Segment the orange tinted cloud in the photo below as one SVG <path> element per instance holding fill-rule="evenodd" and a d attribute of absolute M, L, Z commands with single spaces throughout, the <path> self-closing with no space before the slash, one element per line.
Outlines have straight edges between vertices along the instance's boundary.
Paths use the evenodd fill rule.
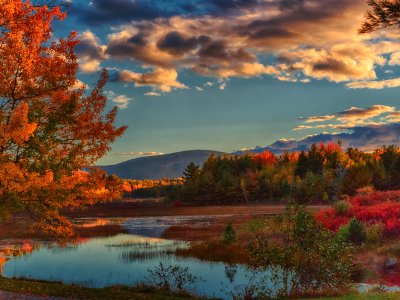
<path fill-rule="evenodd" d="M 176 79 L 182 70 L 189 69 L 198 74 L 218 78 L 271 76 L 283 81 L 309 82 L 313 79 L 319 80 L 324 79 L 334 82 L 347 82 L 349 88 L 382 88 L 398 85 L 398 80 L 380 80 L 375 71 L 376 66 L 394 65 L 398 63 L 400 56 L 395 36 L 387 34 L 383 36 L 383 40 L 376 40 L 374 36 L 357 34 L 357 30 L 361 23 L 367 7 L 365 0 L 291 0 L 280 0 L 274 1 L 260 0 L 241 5 L 226 4 L 219 14 L 160 16 L 152 19 L 136 19 L 114 28 L 108 39 L 103 55 L 118 59 L 124 59 L 139 62 L 144 66 L 153 68 L 153 72 L 143 74 L 134 70 L 125 70 L 120 73 L 120 79 L 142 85 L 150 86 L 155 90 L 166 92 L 187 87 Z M 89 71 L 99 68 L 99 59 L 82 58 L 83 68 Z M 96 49 L 100 48 L 89 35 L 85 40 Z M 164 81 L 159 77 L 162 72 L 165 76 Z M 384 54 L 390 55 L 388 60 Z M 99 54 L 93 53 L 94 58 Z"/>

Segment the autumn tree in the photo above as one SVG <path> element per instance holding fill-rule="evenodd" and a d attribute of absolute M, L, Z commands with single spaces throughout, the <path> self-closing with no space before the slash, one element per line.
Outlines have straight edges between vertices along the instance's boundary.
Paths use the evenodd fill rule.
<path fill-rule="evenodd" d="M 400 0 L 369 0 L 368 4 L 371 8 L 371 10 L 367 11 L 364 22 L 359 30 L 359 33 L 371 33 L 377 30 L 383 29 L 391 27 L 400 27 Z"/>
<path fill-rule="evenodd" d="M 73 233 L 71 222 L 58 212 L 63 208 L 79 208 L 102 201 L 108 201 L 118 196 L 120 191 L 117 179 L 107 176 L 93 165 L 110 150 L 110 144 L 125 131 L 125 127 L 114 126 L 117 111 L 116 107 L 105 113 L 107 99 L 103 94 L 103 88 L 107 81 L 107 74 L 104 70 L 97 84 L 89 93 L 83 84 L 79 84 L 76 76 L 78 65 L 74 49 L 78 42 L 75 31 L 65 38 L 57 40 L 52 39 L 52 21 L 62 21 L 66 16 L 57 6 L 50 8 L 35 1 L 34 5 L 28 1 L 18 0 L 0 0 L 0 203 L 0 222 L 4 222 L 17 214 L 28 215 L 34 219 L 37 226 L 45 232 L 61 238 L 71 237 Z"/>

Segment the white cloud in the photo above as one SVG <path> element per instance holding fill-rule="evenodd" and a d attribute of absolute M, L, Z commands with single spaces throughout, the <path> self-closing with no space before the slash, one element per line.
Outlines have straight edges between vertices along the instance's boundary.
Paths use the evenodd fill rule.
<path fill-rule="evenodd" d="M 112 91 L 106 91 L 105 94 L 107 97 L 121 109 L 126 109 L 128 106 L 129 102 L 133 100 L 133 98 L 128 98 L 127 96 L 123 95 L 118 95 Z"/>
<path fill-rule="evenodd" d="M 158 67 L 151 71 L 146 73 L 137 73 L 127 70 L 123 70 L 118 72 L 117 77 L 117 81 L 129 83 L 130 82 L 135 83 L 135 86 L 149 86 L 156 90 L 167 93 L 174 89 L 187 89 L 188 87 L 182 83 L 177 81 L 178 73 L 173 69 L 166 69 Z"/>
<path fill-rule="evenodd" d="M 372 105 L 372 106 L 365 108 L 352 107 L 346 110 L 329 115 L 313 116 L 305 118 L 301 118 L 305 124 L 315 123 L 325 123 L 325 124 L 309 125 L 299 125 L 292 130 L 319 129 L 323 129 L 327 128 L 344 130 L 360 126 L 378 126 L 398 122 L 400 114 L 395 107 L 384 105 Z"/>
<path fill-rule="evenodd" d="M 347 87 L 353 89 L 379 89 L 390 88 L 399 87 L 400 85 L 400 78 L 395 78 L 393 79 L 384 80 L 378 81 L 359 81 L 353 82 L 346 84 Z"/>
<path fill-rule="evenodd" d="M 148 96 L 158 97 L 163 96 L 161 94 L 153 91 L 151 91 L 146 93 L 143 95 Z"/>

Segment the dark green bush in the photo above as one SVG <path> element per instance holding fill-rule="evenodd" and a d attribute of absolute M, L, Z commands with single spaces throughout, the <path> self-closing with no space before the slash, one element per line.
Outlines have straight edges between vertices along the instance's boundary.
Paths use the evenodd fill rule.
<path fill-rule="evenodd" d="M 236 241 L 236 233 L 233 227 L 232 223 L 228 223 L 224 231 L 223 239 L 223 243 L 227 245 L 231 244 Z"/>

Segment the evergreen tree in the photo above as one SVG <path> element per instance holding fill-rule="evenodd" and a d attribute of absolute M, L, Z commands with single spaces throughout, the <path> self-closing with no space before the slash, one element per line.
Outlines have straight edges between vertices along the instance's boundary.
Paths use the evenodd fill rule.
<path fill-rule="evenodd" d="M 200 172 L 200 167 L 193 162 L 191 162 L 185 169 L 183 173 L 184 176 L 183 177 L 186 182 L 188 182 L 188 181 L 192 182 L 199 178 Z"/>

